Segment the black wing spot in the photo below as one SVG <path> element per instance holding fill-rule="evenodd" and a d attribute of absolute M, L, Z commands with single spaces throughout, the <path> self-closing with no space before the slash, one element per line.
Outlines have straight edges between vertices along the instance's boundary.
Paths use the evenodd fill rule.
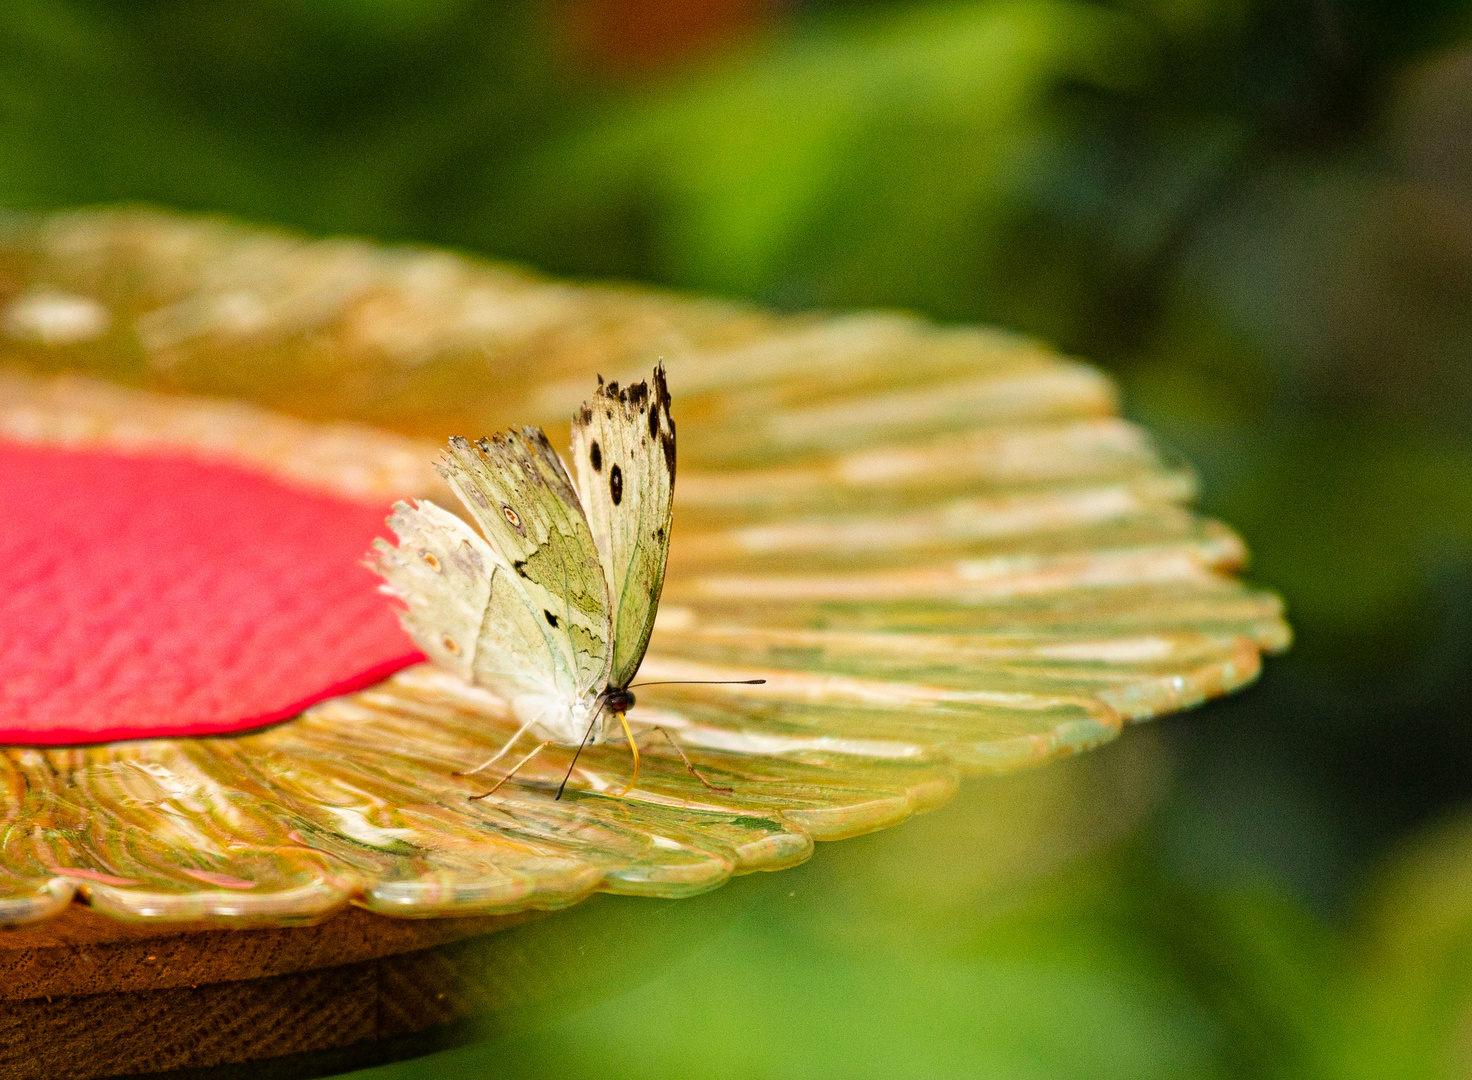
<path fill-rule="evenodd" d="M 657 437 L 659 433 L 659 408 L 657 402 L 655 407 L 649 411 L 649 428 L 651 437 Z"/>
<path fill-rule="evenodd" d="M 596 471 L 601 471 L 602 461 L 602 452 L 597 441 L 592 441 L 589 456 L 592 467 Z"/>
<path fill-rule="evenodd" d="M 611 468 L 610 479 L 610 490 L 612 501 L 615 506 L 620 505 L 623 492 L 623 478 L 621 468 L 616 464 Z"/>
<path fill-rule="evenodd" d="M 554 629 L 559 626 L 559 621 L 556 615 L 547 610 L 544 609 L 544 616 L 549 625 Z"/>
<path fill-rule="evenodd" d="M 663 541 L 665 536 L 665 530 L 662 525 L 655 530 L 654 537 L 657 541 Z"/>
<path fill-rule="evenodd" d="M 518 560 L 513 562 L 513 568 L 521 577 L 526 578 L 529 576 L 525 573 L 526 560 Z"/>

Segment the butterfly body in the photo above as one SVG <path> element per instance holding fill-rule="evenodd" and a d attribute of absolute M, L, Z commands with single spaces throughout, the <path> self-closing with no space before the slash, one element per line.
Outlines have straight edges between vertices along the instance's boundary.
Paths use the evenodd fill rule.
<path fill-rule="evenodd" d="M 511 699 L 512 714 L 532 734 L 559 746 L 597 745 L 623 738 L 619 716 L 634 708 L 635 695 L 627 689 L 608 687 L 603 693 L 586 702 L 578 701 L 570 702 L 557 696 L 532 692 L 519 694 Z"/>
<path fill-rule="evenodd" d="M 575 746 L 581 743 L 596 745 L 610 740 L 617 732 L 617 723 L 606 709 L 600 709 L 601 702 L 597 697 L 591 702 L 570 702 L 553 694 L 523 693 L 511 699 L 512 714 L 532 735 L 560 746 Z"/>
<path fill-rule="evenodd" d="M 428 501 L 396 505 L 388 522 L 400 542 L 375 541 L 370 565 L 387 580 L 386 591 L 404 601 L 401 622 L 430 660 L 506 698 L 522 731 L 556 746 L 578 747 L 630 736 L 624 715 L 635 703 L 629 688 L 646 650 L 663 583 L 669 541 L 675 468 L 675 432 L 662 365 L 647 384 L 600 383 L 594 396 L 573 418 L 572 454 L 576 483 L 540 428 L 521 428 L 477 442 L 453 437 L 440 470 L 480 529 Z"/>

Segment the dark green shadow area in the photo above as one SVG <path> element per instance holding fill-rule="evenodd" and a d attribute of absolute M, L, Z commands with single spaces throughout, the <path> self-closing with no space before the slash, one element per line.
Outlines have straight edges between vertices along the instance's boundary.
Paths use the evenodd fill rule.
<path fill-rule="evenodd" d="M 738 878 L 721 889 L 680 902 L 600 894 L 572 908 L 503 931 L 442 947 L 445 992 L 480 1000 L 486 1014 L 419 1033 L 337 1049 L 297 1054 L 270 1061 L 149 1074 L 170 1080 L 303 1080 L 424 1056 L 468 1043 L 479 1043 L 541 1028 L 627 992 L 687 961 L 719 933 L 746 918 L 780 882 L 770 873 Z"/>
<path fill-rule="evenodd" d="M 686 907 L 695 939 L 661 952 L 663 967 L 629 966 L 614 941 L 599 939 L 611 960 L 596 986 L 574 986 L 539 1004 L 497 1016 L 480 1027 L 475 1044 L 354 1075 L 359 1080 L 405 1080 L 422 1077 L 594 1078 L 985 1077 L 1026 1080 L 1313 1075 L 1320 988 L 1339 963 L 1338 945 L 1303 909 L 1264 888 L 1209 891 L 1182 886 L 1151 854 L 1170 775 L 1157 740 L 1137 730 L 1112 747 L 1032 773 L 969 783 L 953 805 L 890 831 L 820 848 L 810 864 L 776 875 L 732 883 L 727 909 L 703 908 L 714 896 L 659 909 Z M 637 903 L 628 912 L 641 931 L 648 927 Z M 570 944 L 580 963 L 593 954 Z"/>

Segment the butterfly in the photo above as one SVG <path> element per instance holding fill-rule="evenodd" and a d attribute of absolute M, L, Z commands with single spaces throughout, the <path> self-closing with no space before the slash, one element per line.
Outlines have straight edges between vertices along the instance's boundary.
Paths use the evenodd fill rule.
<path fill-rule="evenodd" d="M 576 483 L 540 428 L 524 427 L 476 441 L 453 437 L 438 470 L 480 528 L 479 535 L 465 521 L 430 501 L 395 504 L 388 522 L 399 544 L 376 540 L 368 564 L 387 580 L 382 590 L 402 600 L 401 621 L 419 648 L 435 663 L 504 697 L 521 726 L 497 755 L 471 772 L 493 765 L 527 731 L 543 742 L 502 778 L 503 782 L 548 745 L 582 748 L 624 736 L 634 754 L 634 774 L 622 795 L 638 780 L 639 750 L 625 715 L 636 702 L 630 686 L 648 647 L 664 579 L 670 538 L 676 465 L 676 436 L 663 364 L 655 367 L 651 380 L 623 387 L 600 379 L 594 396 L 573 415 L 571 448 Z"/>

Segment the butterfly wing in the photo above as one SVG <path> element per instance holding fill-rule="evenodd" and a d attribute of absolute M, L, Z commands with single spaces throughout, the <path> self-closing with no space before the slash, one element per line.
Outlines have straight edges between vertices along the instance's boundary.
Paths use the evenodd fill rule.
<path fill-rule="evenodd" d="M 601 691 L 607 682 L 612 638 L 607 587 L 587 519 L 562 462 L 539 429 L 525 428 L 474 443 L 453 437 L 441 473 L 476 520 L 504 572 L 496 578 L 521 605 L 552 655 L 553 681 L 560 692 L 577 699 Z"/>
<path fill-rule="evenodd" d="M 397 547 L 381 539 L 374 540 L 368 564 L 389 583 L 382 590 L 400 598 L 406 606 L 400 614 L 401 621 L 415 643 L 432 661 L 471 681 L 475 649 L 490 597 L 495 560 L 487 546 L 463 521 L 433 503 L 425 501 L 415 506 L 396 502 L 387 523 L 400 541 Z"/>
<path fill-rule="evenodd" d="M 408 606 L 402 617 L 407 630 L 430 658 L 466 678 L 514 698 L 527 692 L 571 706 L 597 695 L 607 683 L 612 636 L 604 577 L 589 527 L 565 469 L 540 430 L 524 429 L 475 444 L 453 438 L 441 472 L 481 527 L 485 540 L 458 518 L 430 502 L 411 507 L 399 503 L 388 523 L 401 540 L 397 548 L 378 540 L 374 550 L 374 567 Z"/>
<path fill-rule="evenodd" d="M 573 417 L 572 446 L 579 490 L 608 581 L 614 641 L 610 686 L 625 687 L 636 672 L 647 648 L 663 583 L 669 543 L 675 473 L 675 432 L 663 365 L 656 368 L 651 381 L 620 388 L 617 383 L 601 384 L 592 399 Z"/>
<path fill-rule="evenodd" d="M 553 691 L 553 658 L 524 605 L 517 602 L 504 580 L 498 589 L 496 578 L 507 573 L 485 541 L 464 521 L 430 501 L 411 506 L 399 502 L 387 522 L 400 541 L 396 547 L 381 539 L 374 542 L 370 565 L 388 581 L 387 590 L 406 603 L 400 619 L 419 648 L 437 664 L 470 681 L 489 685 L 512 696 L 519 690 Z"/>

